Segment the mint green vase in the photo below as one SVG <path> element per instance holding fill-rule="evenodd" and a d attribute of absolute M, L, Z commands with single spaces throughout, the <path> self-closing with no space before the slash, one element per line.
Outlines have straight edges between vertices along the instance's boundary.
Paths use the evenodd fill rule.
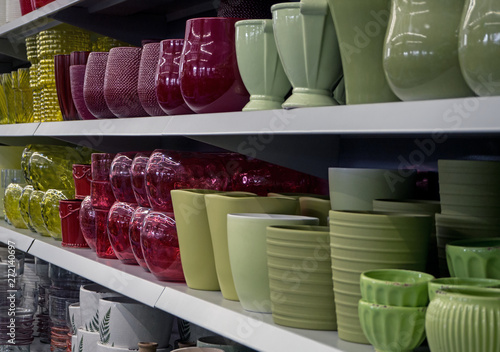
<path fill-rule="evenodd" d="M 459 31 L 459 59 L 462 73 L 469 87 L 479 96 L 489 96 L 500 95 L 500 3 L 496 0 L 467 0 L 465 6 Z"/>
<path fill-rule="evenodd" d="M 404 101 L 466 97 L 474 95 L 466 83 L 461 73 L 458 57 L 458 30 L 465 0 L 392 0 L 391 12 L 383 52 L 383 64 L 387 79 L 392 90 L 400 99 Z"/>

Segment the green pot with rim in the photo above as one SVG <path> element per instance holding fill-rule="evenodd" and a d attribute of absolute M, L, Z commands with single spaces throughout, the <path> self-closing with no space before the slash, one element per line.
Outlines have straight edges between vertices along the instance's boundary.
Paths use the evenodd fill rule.
<path fill-rule="evenodd" d="M 442 278 L 437 278 L 429 281 L 428 285 L 429 295 L 429 300 L 431 301 L 436 297 L 436 292 L 445 289 L 459 289 L 463 287 L 479 287 L 496 288 L 500 288 L 500 280 L 493 279 L 475 278 L 453 277 L 444 277 Z"/>
<path fill-rule="evenodd" d="M 493 237 L 491 238 L 485 238 L 471 239 L 452 242 L 446 245 L 446 255 L 449 271 L 452 276 L 470 278 L 468 277 L 480 278 L 500 279 L 500 237 Z"/>

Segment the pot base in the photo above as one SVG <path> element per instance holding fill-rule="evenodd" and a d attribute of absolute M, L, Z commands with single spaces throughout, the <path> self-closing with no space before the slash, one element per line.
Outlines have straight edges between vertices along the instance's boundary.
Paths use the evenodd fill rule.
<path fill-rule="evenodd" d="M 294 88 L 292 94 L 282 105 L 283 109 L 288 109 L 304 107 L 330 106 L 339 105 L 332 97 L 329 91 L 323 90 L 303 88 Z"/>

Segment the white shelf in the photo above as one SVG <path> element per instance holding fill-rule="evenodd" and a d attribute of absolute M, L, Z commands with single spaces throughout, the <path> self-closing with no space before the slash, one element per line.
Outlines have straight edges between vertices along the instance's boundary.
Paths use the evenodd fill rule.
<path fill-rule="evenodd" d="M 120 261 L 99 259 L 90 249 L 73 249 L 61 246 L 61 242 L 23 230 L 16 229 L 2 222 L 0 226 L 0 241 L 5 243 L 10 240 L 14 242 L 17 248 L 68 270 L 146 304 L 164 310 L 193 323 L 237 341 L 258 351 L 281 352 L 304 351 L 306 345 L 308 351 L 321 352 L 373 352 L 373 346 L 350 343 L 340 340 L 336 332 L 286 328 L 273 323 L 271 315 L 247 312 L 243 310 L 238 302 L 225 300 L 220 292 L 203 291 L 190 289 L 184 284 L 157 281 L 152 274 L 146 272 L 139 266 L 124 265 Z"/>
<path fill-rule="evenodd" d="M 39 126 L 39 123 L 23 123 L 21 124 L 8 124 L 0 125 L 0 137 L 26 137 L 33 136 L 35 132 Z"/>

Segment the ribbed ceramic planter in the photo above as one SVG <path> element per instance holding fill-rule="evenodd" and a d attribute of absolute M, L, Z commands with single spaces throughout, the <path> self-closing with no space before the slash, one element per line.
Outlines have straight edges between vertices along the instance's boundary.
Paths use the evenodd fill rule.
<path fill-rule="evenodd" d="M 337 321 L 340 338 L 351 342 L 364 343 L 369 343 L 361 328 L 357 310 L 358 302 L 361 298 L 360 284 L 359 282 L 361 273 L 368 270 L 383 269 L 403 269 L 419 271 L 425 270 L 432 220 L 430 216 L 413 214 L 383 213 L 360 211 L 330 211 L 330 240 Z"/>
<path fill-rule="evenodd" d="M 324 226 L 328 226 L 328 216 L 331 209 L 331 202 L 329 197 L 324 198 L 305 196 L 303 197 L 299 197 L 300 211 L 301 215 L 306 216 L 310 216 L 315 217 L 319 219 L 319 225 Z"/>
<path fill-rule="evenodd" d="M 268 226 L 267 231 L 267 263 L 269 271 L 269 282 L 271 295 L 273 320 L 276 324 L 303 329 L 333 330 L 337 329 L 331 268 L 328 226 L 318 226 L 295 225 L 293 226 Z"/>
<path fill-rule="evenodd" d="M 452 276 L 470 278 L 483 278 L 500 279 L 500 237 L 486 239 L 473 239 L 451 242 L 446 245 L 446 254 L 449 271 Z"/>
<path fill-rule="evenodd" d="M 451 160 L 443 159 L 438 161 L 438 172 L 440 184 L 461 184 L 468 185 L 487 184 L 492 186 L 496 185 L 498 187 L 497 179 L 500 174 L 500 161 L 482 160 Z"/>
<path fill-rule="evenodd" d="M 498 352 L 499 346 L 498 327 L 500 323 L 500 290 L 492 288 L 462 288 L 458 289 L 444 289 L 438 293 L 429 305 L 426 316 L 426 330 L 428 343 L 431 351 L 450 352 L 469 352 L 473 351 L 490 352 Z"/>
<path fill-rule="evenodd" d="M 432 300 L 435 298 L 437 291 L 445 289 L 459 289 L 465 287 L 481 287 L 496 288 L 500 288 L 500 280 L 493 279 L 475 278 L 470 278 L 446 277 L 444 278 L 437 278 L 429 281 L 428 285 L 429 295 L 429 299 Z"/>
<path fill-rule="evenodd" d="M 234 285 L 233 276 L 230 263 L 227 236 L 227 214 L 234 213 L 264 213 L 287 214 L 296 215 L 298 208 L 298 203 L 297 199 L 273 197 L 260 197 L 242 192 L 237 193 L 227 193 L 223 195 L 215 194 L 209 194 L 205 195 L 205 199 L 210 230 L 214 252 L 215 262 L 219 284 L 224 298 L 232 300 L 239 300 Z"/>
<path fill-rule="evenodd" d="M 235 213 L 227 215 L 227 236 L 230 262 L 235 288 L 240 302 L 245 310 L 264 313 L 271 313 L 271 295 L 269 287 L 269 282 L 266 249 L 266 227 L 276 225 L 318 225 L 319 221 L 317 218 L 307 217 L 295 215 Z"/>

